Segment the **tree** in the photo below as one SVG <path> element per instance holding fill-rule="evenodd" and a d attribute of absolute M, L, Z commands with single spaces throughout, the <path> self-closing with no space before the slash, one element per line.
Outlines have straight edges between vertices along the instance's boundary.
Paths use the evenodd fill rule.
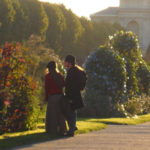
<path fill-rule="evenodd" d="M 144 59 L 141 56 L 141 49 L 140 51 L 138 40 L 136 35 L 131 32 L 127 32 L 121 31 L 113 35 L 115 36 L 111 37 L 110 36 L 110 40 L 108 44 L 111 47 L 123 58 L 125 59 L 126 63 L 127 74 L 128 78 L 127 83 L 127 92 L 129 97 L 131 97 L 137 94 L 138 94 L 139 90 L 138 84 L 138 80 L 136 76 L 136 73 L 138 69 L 140 62 Z"/>
<path fill-rule="evenodd" d="M 77 57 L 77 60 L 79 64 L 83 64 L 86 59 L 86 58 L 90 53 L 92 49 L 94 49 L 95 46 L 94 41 L 94 36 L 93 31 L 94 33 L 94 27 L 92 22 L 86 18 L 85 17 L 81 17 L 80 19 L 79 17 L 82 27 L 83 25 L 84 31 L 82 35 L 75 46 L 76 51 L 74 52 L 76 57 Z"/>
<path fill-rule="evenodd" d="M 12 2 L 11 0 L 0 0 L 0 25 L 1 23 L 0 28 L 0 39 L 1 43 L 4 43 L 4 41 L 9 41 L 11 40 L 10 36 L 11 30 L 11 26 L 14 21 L 14 17 L 16 12 L 15 11 L 13 7 Z"/>
<path fill-rule="evenodd" d="M 80 38 L 82 35 L 84 31 L 84 29 L 81 24 L 79 18 L 74 14 L 73 13 L 71 10 L 67 10 L 63 5 L 61 5 L 59 6 L 62 11 L 64 16 L 65 16 L 66 20 L 66 25 L 67 25 L 66 29 L 63 33 L 62 43 L 61 43 L 63 47 L 63 52 L 62 50 L 61 55 L 63 55 L 63 56 L 69 53 L 71 54 L 75 54 L 77 50 L 76 51 L 75 46 L 80 39 Z"/>
<path fill-rule="evenodd" d="M 12 3 L 14 9 L 16 13 L 15 12 L 14 21 L 12 24 L 11 29 L 11 41 L 17 41 L 21 42 L 22 41 L 26 38 L 26 34 L 25 25 L 24 25 L 27 20 L 25 16 L 22 7 L 21 9 L 20 1 L 18 0 L 13 0 Z"/>
<path fill-rule="evenodd" d="M 20 0 L 21 6 L 24 12 L 25 16 L 27 19 L 26 23 L 25 21 L 26 34 L 26 38 L 28 38 L 31 36 L 29 35 L 35 34 L 41 36 L 44 40 L 45 38 L 46 31 L 48 27 L 48 19 L 42 3 L 36 0 Z"/>
<path fill-rule="evenodd" d="M 61 10 L 58 5 L 55 4 L 45 3 L 43 4 L 49 20 L 49 24 L 46 34 L 46 45 L 47 45 L 52 48 L 55 49 L 55 50 L 57 53 L 61 51 L 62 49 L 62 38 L 64 30 L 66 30 L 66 21 L 64 16 Z"/>

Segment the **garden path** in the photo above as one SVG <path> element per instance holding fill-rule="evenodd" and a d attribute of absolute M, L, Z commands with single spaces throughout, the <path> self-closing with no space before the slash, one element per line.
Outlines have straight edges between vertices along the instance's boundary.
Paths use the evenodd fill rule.
<path fill-rule="evenodd" d="M 145 123 L 145 124 L 133 126 L 117 125 L 108 125 L 108 128 L 104 130 L 93 132 L 87 134 L 83 134 L 75 136 L 76 137 L 66 138 L 62 139 L 48 142 L 41 143 L 25 146 L 27 147 L 23 147 L 13 150 L 150 150 L 150 123 Z"/>

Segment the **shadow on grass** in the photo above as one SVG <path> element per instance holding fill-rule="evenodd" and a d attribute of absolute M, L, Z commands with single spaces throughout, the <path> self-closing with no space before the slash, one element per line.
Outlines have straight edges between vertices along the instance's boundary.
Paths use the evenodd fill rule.
<path fill-rule="evenodd" d="M 25 147 L 26 145 L 40 143 L 38 142 L 43 142 L 57 140 L 62 139 L 67 137 L 59 136 L 52 136 L 46 133 L 36 133 L 34 134 L 26 135 L 22 136 L 7 138 L 7 137 L 4 139 L 0 140 L 0 150 L 7 150 L 11 148 L 12 149 L 18 147 L 23 146 Z"/>
<path fill-rule="evenodd" d="M 119 125 L 117 126 L 122 125 L 129 125 L 126 123 L 119 123 L 111 122 L 99 121 L 88 121 L 88 122 L 101 123 L 108 125 Z"/>

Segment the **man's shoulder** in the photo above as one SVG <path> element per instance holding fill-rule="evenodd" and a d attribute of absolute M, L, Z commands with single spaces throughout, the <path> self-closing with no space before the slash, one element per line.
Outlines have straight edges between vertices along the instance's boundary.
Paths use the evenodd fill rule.
<path fill-rule="evenodd" d="M 73 74 L 77 72 L 78 70 L 78 69 L 75 65 L 75 67 L 70 68 L 68 72 L 68 73 L 72 74 L 73 72 Z"/>

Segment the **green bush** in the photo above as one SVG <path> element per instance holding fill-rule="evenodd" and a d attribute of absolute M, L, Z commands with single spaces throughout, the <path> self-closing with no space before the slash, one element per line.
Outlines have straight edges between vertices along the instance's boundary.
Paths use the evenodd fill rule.
<path fill-rule="evenodd" d="M 137 71 L 137 75 L 136 73 L 138 80 L 138 84 L 140 92 L 140 94 L 144 94 L 149 95 L 150 93 L 150 71 L 149 66 L 145 63 L 147 62 L 141 61 L 141 64 L 140 62 L 139 67 Z"/>
<path fill-rule="evenodd" d="M 27 63 L 22 54 L 22 52 L 19 44 L 13 46 L 6 43 L 5 47 L 1 49 L 0 50 L 0 134 L 4 133 L 5 132 L 11 132 L 23 130 L 30 129 L 34 128 L 36 124 L 37 115 L 35 110 L 39 109 L 38 108 L 37 102 L 35 97 L 34 94 L 34 90 L 36 89 L 36 85 L 31 77 L 26 75 L 26 67 Z"/>
<path fill-rule="evenodd" d="M 150 97 L 146 95 L 141 95 L 143 96 L 135 97 L 133 98 L 128 100 L 128 101 L 121 105 L 120 106 L 121 110 L 125 115 L 127 117 L 131 117 L 137 115 L 141 115 L 150 113 Z"/>
<path fill-rule="evenodd" d="M 105 117 L 108 116 L 128 116 L 145 113 L 145 112 L 149 112 L 150 105 L 149 104 L 149 100 L 148 96 L 150 91 L 150 71 L 145 61 L 143 60 L 140 48 L 138 43 L 137 36 L 131 32 L 127 32 L 121 31 L 108 38 L 110 39 L 106 42 L 105 46 L 101 46 L 98 50 L 90 55 L 87 59 L 85 66 L 86 72 L 87 70 L 88 78 L 87 85 L 85 95 L 85 100 L 87 104 L 87 110 L 84 110 L 84 112 L 89 111 L 92 115 Z M 144 102 L 141 100 L 141 96 L 144 94 L 148 95 Z"/>
<path fill-rule="evenodd" d="M 96 112 L 92 115 L 107 117 L 111 115 L 116 109 L 116 104 L 123 100 L 126 94 L 126 76 L 125 63 L 123 59 L 113 51 L 105 46 L 104 46 L 99 48 L 96 52 L 92 53 L 88 58 L 86 62 L 85 67 L 88 77 L 87 85 L 86 87 L 85 100 L 87 104 L 87 107 L 93 108 L 92 109 Z"/>
<path fill-rule="evenodd" d="M 57 66 L 60 72 L 61 71 L 64 75 L 65 73 L 63 66 L 63 63 L 60 58 L 54 51 L 55 50 L 49 49 L 51 48 L 47 48 L 42 44 L 42 40 L 39 36 L 33 35 L 31 35 L 29 39 L 24 43 L 25 50 L 23 52 L 24 55 L 30 63 L 27 64 L 27 71 L 26 69 L 27 75 L 28 75 L 32 77 L 36 82 L 37 86 L 36 93 L 35 92 L 36 97 L 40 102 L 41 109 L 43 106 L 43 102 L 45 101 L 44 84 L 44 74 L 46 69 L 47 63 L 48 65 L 49 61 L 54 61 L 56 62 L 58 66 Z"/>
<path fill-rule="evenodd" d="M 109 42 L 108 42 L 110 47 L 115 51 L 123 58 L 124 58 L 126 63 L 127 77 L 127 91 L 128 95 L 130 98 L 135 95 L 138 94 L 139 91 L 138 82 L 136 75 L 136 74 L 140 61 L 143 60 L 141 56 L 141 50 L 140 50 L 137 36 L 131 32 L 127 32 L 121 31 L 119 32 L 118 32 L 111 37 L 110 38 Z"/>

